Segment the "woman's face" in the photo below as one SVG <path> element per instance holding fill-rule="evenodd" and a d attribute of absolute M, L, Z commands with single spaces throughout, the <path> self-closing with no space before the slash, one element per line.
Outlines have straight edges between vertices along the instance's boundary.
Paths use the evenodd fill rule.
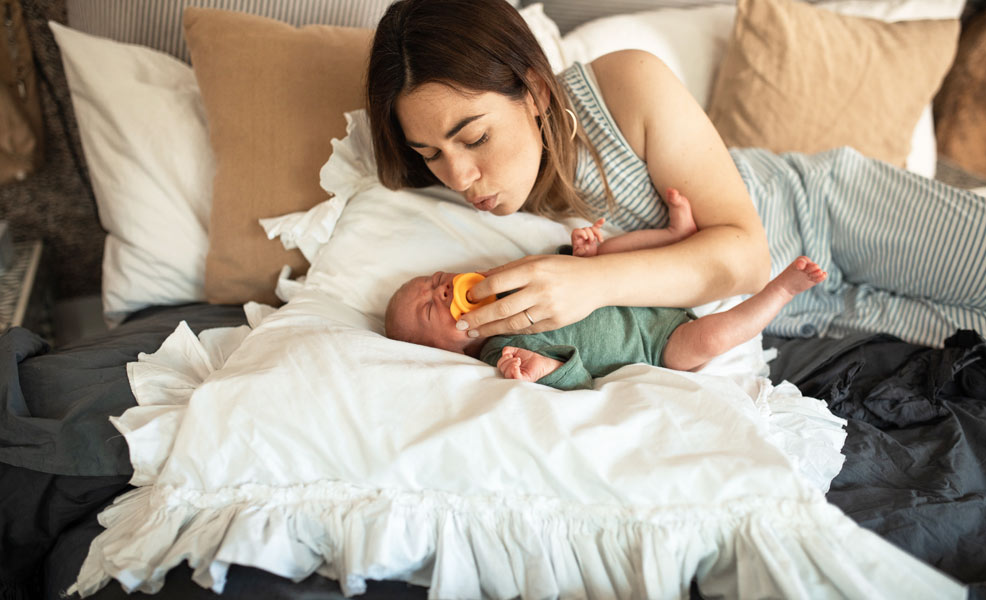
<path fill-rule="evenodd" d="M 446 186 L 462 194 L 475 208 L 501 216 L 514 213 L 523 206 L 537 178 L 542 151 L 541 135 L 536 120 L 537 108 L 530 94 L 522 101 L 515 101 L 504 95 L 492 92 L 466 94 L 446 85 L 435 83 L 426 83 L 399 97 L 396 103 L 396 111 L 408 144 L 419 153 L 432 173 Z"/>

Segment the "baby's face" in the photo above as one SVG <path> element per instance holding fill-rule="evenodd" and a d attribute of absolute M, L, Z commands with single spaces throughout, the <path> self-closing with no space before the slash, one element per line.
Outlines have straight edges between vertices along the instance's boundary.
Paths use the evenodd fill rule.
<path fill-rule="evenodd" d="M 450 310 L 453 294 L 452 281 L 455 273 L 437 272 L 432 275 L 413 278 L 398 289 L 391 300 L 387 324 L 388 334 L 392 338 L 462 353 L 471 340 L 464 332 L 456 329 L 455 322 Z"/>

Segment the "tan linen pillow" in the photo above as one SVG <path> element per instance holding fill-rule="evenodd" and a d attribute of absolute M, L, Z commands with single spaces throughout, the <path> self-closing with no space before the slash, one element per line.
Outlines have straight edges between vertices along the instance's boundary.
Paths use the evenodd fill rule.
<path fill-rule="evenodd" d="M 957 55 L 953 65 L 935 99 L 934 106 L 938 151 L 966 170 L 982 178 L 986 178 L 986 10 L 969 21 L 961 35 Z"/>
<path fill-rule="evenodd" d="M 306 272 L 308 265 L 299 251 L 285 251 L 278 240 L 268 241 L 257 219 L 308 209 L 329 196 L 319 185 L 319 170 L 331 155 L 331 139 L 345 137 L 344 112 L 363 107 L 363 78 L 373 34 L 372 30 L 318 25 L 297 28 L 278 21 L 243 13 L 186 7 L 183 24 L 195 74 L 203 98 L 216 165 L 205 277 L 205 296 L 213 303 L 241 303 L 252 300 L 278 305 L 274 290 L 278 272 L 287 263 L 296 275 Z"/>
<path fill-rule="evenodd" d="M 889 23 L 878 20 L 842 15 L 793 0 L 739 0 L 732 35 L 712 90 L 708 115 L 729 147 L 763 147 L 776 152 L 795 151 L 809 153 L 850 145 L 864 154 L 903 167 L 909 153 L 911 136 L 924 107 L 931 101 L 955 55 L 959 31 L 958 20 L 926 20 Z"/>

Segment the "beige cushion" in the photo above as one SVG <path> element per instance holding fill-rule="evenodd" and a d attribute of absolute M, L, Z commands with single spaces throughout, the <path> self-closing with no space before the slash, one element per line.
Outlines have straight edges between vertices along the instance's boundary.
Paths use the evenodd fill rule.
<path fill-rule="evenodd" d="M 966 170 L 982 178 L 986 178 L 986 12 L 982 12 L 970 21 L 961 35 L 956 59 L 935 100 L 936 134 L 939 152 Z"/>
<path fill-rule="evenodd" d="M 203 98 L 216 165 L 205 277 L 206 298 L 214 303 L 240 303 L 253 300 L 277 305 L 274 289 L 278 273 L 284 264 L 290 265 L 295 275 L 306 272 L 308 265 L 299 251 L 285 251 L 279 241 L 268 241 L 257 219 L 305 210 L 329 197 L 319 186 L 319 170 L 331 154 L 331 138 L 345 136 L 344 112 L 363 107 L 363 78 L 373 30 L 316 25 L 297 28 L 278 21 L 242 13 L 188 7 L 184 14 L 184 28 L 195 74 Z"/>
<path fill-rule="evenodd" d="M 930 20 L 889 23 L 871 19 L 842 15 L 793 0 L 739 0 L 732 35 L 711 94 L 708 114 L 728 146 L 763 147 L 776 152 L 794 151 L 810 153 L 847 145 L 867 155 L 904 167 L 913 131 L 924 107 L 931 101 L 954 57 L 959 31 L 958 20 Z"/>

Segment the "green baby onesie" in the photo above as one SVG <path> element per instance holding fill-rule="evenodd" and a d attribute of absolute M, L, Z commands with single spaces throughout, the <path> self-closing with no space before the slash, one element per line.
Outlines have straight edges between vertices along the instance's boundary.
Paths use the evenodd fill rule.
<path fill-rule="evenodd" d="M 592 378 L 603 376 L 627 364 L 640 363 L 662 366 L 662 352 L 672 331 L 680 325 L 696 317 L 691 311 L 675 308 L 653 307 L 618 307 L 611 306 L 598 309 L 582 320 L 557 330 L 533 334 L 495 336 L 486 341 L 480 352 L 480 359 L 495 367 L 505 345 L 524 348 L 563 362 L 562 366 L 537 381 L 542 384 L 564 390 L 592 388 Z"/>

